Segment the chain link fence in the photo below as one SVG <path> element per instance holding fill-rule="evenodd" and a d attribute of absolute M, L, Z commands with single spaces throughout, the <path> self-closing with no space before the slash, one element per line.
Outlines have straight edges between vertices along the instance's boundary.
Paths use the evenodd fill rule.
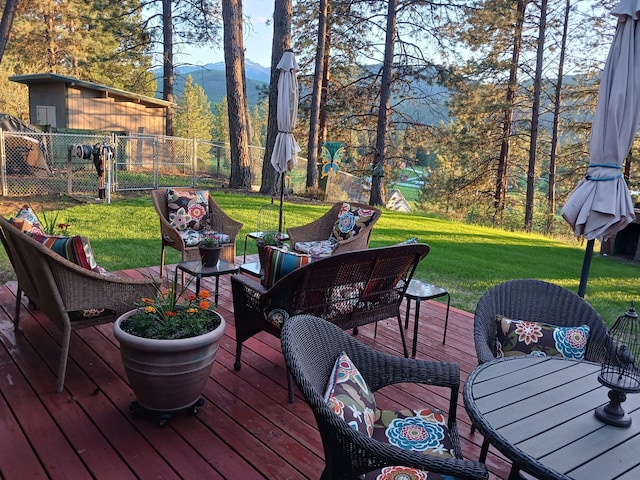
<path fill-rule="evenodd" d="M 176 137 L 133 135 L 49 133 L 41 132 L 12 132 L 0 130 L 0 195 L 5 196 L 23 196 L 57 194 L 97 196 L 108 200 L 110 193 L 139 190 L 146 190 L 168 186 L 206 187 L 228 182 L 231 174 L 231 157 L 229 145 L 201 140 Z M 306 160 L 299 158 L 298 166 L 286 176 L 286 188 L 295 192 L 304 192 L 306 180 Z M 249 147 L 252 178 L 252 189 L 259 190 L 261 181 L 264 147 Z"/>

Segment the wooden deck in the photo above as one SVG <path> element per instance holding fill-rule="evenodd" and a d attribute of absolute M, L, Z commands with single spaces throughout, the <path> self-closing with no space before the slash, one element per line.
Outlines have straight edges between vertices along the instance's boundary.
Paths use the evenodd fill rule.
<path fill-rule="evenodd" d="M 241 371 L 234 371 L 235 333 L 229 276 L 220 278 L 220 312 L 229 324 L 204 394 L 205 402 L 196 415 L 178 414 L 162 428 L 150 418 L 129 413 L 129 404 L 134 398 L 128 386 L 110 324 L 73 332 L 64 393 L 55 392 L 61 333 L 39 312 L 23 308 L 20 334 L 14 334 L 12 324 L 16 283 L 0 287 L 0 475 L 4 479 L 129 479 L 317 479 L 324 466 L 322 446 L 311 411 L 299 394 L 292 405 L 287 402 L 286 374 L 278 339 L 262 333 L 244 344 Z M 472 314 L 451 308 L 446 346 L 441 344 L 446 304 L 431 301 L 422 303 L 417 358 L 455 361 L 460 365 L 462 381 L 477 364 L 472 334 Z M 381 407 L 401 404 L 408 407 L 431 403 L 444 408 L 446 403 L 436 390 L 399 385 L 385 388 L 376 396 Z M 401 355 L 402 350 L 396 322 L 392 319 L 379 323 L 376 338 L 373 326 L 360 328 L 358 339 L 381 350 Z M 463 452 L 467 458 L 478 459 L 482 436 L 470 434 L 470 423 L 460 393 L 458 415 Z M 487 463 L 492 478 L 508 478 L 509 464 L 491 449 Z M 213 279 L 203 279 L 203 286 L 213 289 Z M 413 319 L 407 332 L 408 343 L 412 340 Z M 121 272 L 131 276 L 142 275 L 137 270 Z"/>

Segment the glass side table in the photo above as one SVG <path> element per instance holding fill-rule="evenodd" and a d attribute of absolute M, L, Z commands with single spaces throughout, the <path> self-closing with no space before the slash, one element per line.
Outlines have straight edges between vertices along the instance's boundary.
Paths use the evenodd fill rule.
<path fill-rule="evenodd" d="M 412 356 L 414 359 L 416 354 L 420 306 L 420 302 L 445 296 L 447 297 L 447 304 L 444 329 L 443 338 L 443 345 L 445 344 L 450 304 L 450 294 L 445 288 L 424 282 L 416 279 L 412 279 L 405 293 L 405 297 L 407 300 L 407 304 L 405 320 L 405 329 L 408 328 L 412 299 L 415 303 L 414 326 Z"/>

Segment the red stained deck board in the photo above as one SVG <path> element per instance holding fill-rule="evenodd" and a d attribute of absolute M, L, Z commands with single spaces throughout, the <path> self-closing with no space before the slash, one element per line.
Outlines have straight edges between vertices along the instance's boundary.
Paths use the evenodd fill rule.
<path fill-rule="evenodd" d="M 12 324 L 16 287 L 15 283 L 0 287 L 0 478 L 194 478 L 223 479 L 318 478 L 324 465 L 321 442 L 312 413 L 297 390 L 294 404 L 288 404 L 286 371 L 278 339 L 262 332 L 246 342 L 243 348 L 241 371 L 235 371 L 235 328 L 229 276 L 220 277 L 219 311 L 229 323 L 204 393 L 205 403 L 196 415 L 178 413 L 163 428 L 145 415 L 133 416 L 129 410 L 133 395 L 128 386 L 110 324 L 73 332 L 64 393 L 55 392 L 61 334 L 40 311 L 30 311 L 24 298 L 20 322 L 25 334 L 13 335 Z M 446 303 L 422 302 L 417 358 L 455 361 L 460 365 L 462 381 L 476 365 L 471 314 L 451 307 L 446 345 L 441 345 Z M 437 388 L 416 385 L 395 385 L 378 392 L 380 406 L 431 404 L 445 408 L 447 400 Z M 357 338 L 375 348 L 401 356 L 402 350 L 397 320 L 380 321 L 374 337 L 374 325 L 361 327 Z M 470 423 L 459 396 L 458 420 L 464 454 L 468 458 L 478 458 L 482 435 L 470 433 Z M 491 449 L 487 462 L 492 479 L 507 478 L 510 465 Z M 121 272 L 133 278 L 159 274 L 159 267 Z M 413 310 L 405 333 L 409 349 L 413 338 Z M 213 279 L 203 279 L 202 288 L 213 289 Z"/>

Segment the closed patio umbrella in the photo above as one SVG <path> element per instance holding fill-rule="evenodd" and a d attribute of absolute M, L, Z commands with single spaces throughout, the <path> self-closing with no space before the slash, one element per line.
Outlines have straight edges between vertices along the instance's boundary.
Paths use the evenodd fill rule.
<path fill-rule="evenodd" d="M 634 219 L 634 213 L 630 193 L 621 172 L 623 163 L 632 145 L 640 119 L 640 35 L 640 0 L 621 0 L 611 12 L 619 19 L 615 34 L 602 74 L 598 99 L 591 130 L 589 167 L 585 176 L 571 193 L 562 211 L 562 215 L 572 227 L 576 236 L 582 236 L 588 240 L 580 281 L 578 294 L 584 297 L 595 239 L 604 240 L 622 229 Z"/>
<path fill-rule="evenodd" d="M 282 231 L 284 180 L 286 172 L 292 170 L 297 164 L 297 154 L 301 150 L 293 135 L 297 119 L 299 94 L 296 74 L 298 66 L 292 51 L 286 50 L 277 65 L 279 71 L 278 84 L 277 117 L 278 130 L 270 162 L 280 175 L 280 200 L 279 231 Z"/>

